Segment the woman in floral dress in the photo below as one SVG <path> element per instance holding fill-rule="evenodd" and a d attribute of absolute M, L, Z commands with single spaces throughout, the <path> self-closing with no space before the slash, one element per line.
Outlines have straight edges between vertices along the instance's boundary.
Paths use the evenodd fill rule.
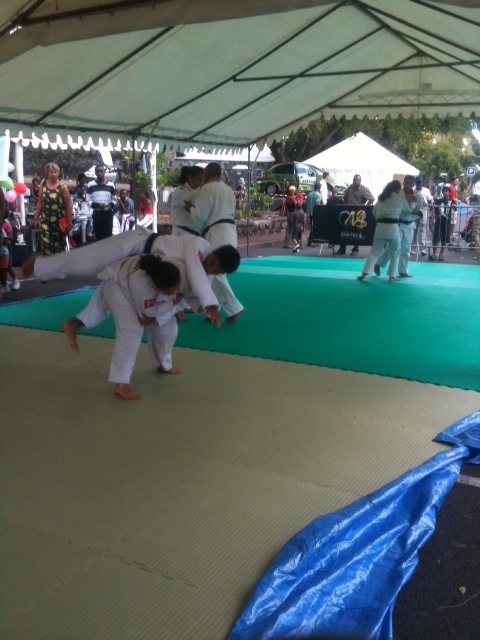
<path fill-rule="evenodd" d="M 34 218 L 34 228 L 40 228 L 43 248 L 43 255 L 50 255 L 66 251 L 66 235 L 72 228 L 72 206 L 68 188 L 59 181 L 59 167 L 54 163 L 48 163 L 45 168 L 46 178 L 41 188 Z"/>

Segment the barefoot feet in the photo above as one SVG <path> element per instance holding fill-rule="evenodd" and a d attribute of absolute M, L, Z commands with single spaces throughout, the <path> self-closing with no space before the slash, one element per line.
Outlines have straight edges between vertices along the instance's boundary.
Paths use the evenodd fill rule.
<path fill-rule="evenodd" d="M 70 345 L 76 352 L 79 352 L 79 347 L 77 341 L 77 333 L 79 328 L 84 325 L 78 319 L 74 318 L 70 320 L 61 323 L 62 330 L 66 335 Z"/>
<path fill-rule="evenodd" d="M 379 265 L 375 264 L 374 267 L 374 272 L 376 276 L 380 276 L 381 274 L 380 268 Z"/>
<path fill-rule="evenodd" d="M 399 282 L 399 279 L 395 277 L 390 276 L 388 281 L 391 282 Z"/>
<path fill-rule="evenodd" d="M 129 384 L 123 383 L 117 383 L 115 389 L 115 393 L 119 396 L 126 400 L 140 400 L 141 398 L 130 386 Z"/>
<path fill-rule="evenodd" d="M 158 367 L 157 370 L 158 373 L 174 375 L 176 375 L 180 374 L 180 369 L 175 367 L 170 368 L 172 369 L 166 370 L 161 367 Z"/>

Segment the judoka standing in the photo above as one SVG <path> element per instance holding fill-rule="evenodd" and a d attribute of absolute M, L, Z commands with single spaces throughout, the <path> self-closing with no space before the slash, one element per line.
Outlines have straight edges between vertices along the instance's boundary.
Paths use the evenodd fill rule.
<path fill-rule="evenodd" d="M 137 400 L 141 398 L 130 386 L 130 380 L 145 326 L 149 328 L 151 346 L 149 348 L 153 365 L 169 373 L 179 373 L 171 365 L 171 350 L 176 338 L 176 320 L 174 315 L 181 298 L 176 296 L 180 287 L 181 275 L 177 266 L 151 254 L 125 259 L 114 264 L 98 275 L 102 282 L 95 292 L 88 305 L 74 318 L 61 324 L 62 329 L 66 334 L 73 349 L 79 351 L 77 340 L 77 333 L 80 328 L 91 328 L 102 322 L 111 312 L 114 318 L 116 329 L 115 345 L 110 367 L 109 381 L 115 383 L 115 393 L 126 400 Z M 157 317 L 162 320 L 157 324 Z"/>
<path fill-rule="evenodd" d="M 408 267 L 415 226 L 415 220 L 422 215 L 421 210 L 423 203 L 423 198 L 421 194 L 414 190 L 415 180 L 414 176 L 408 175 L 404 177 L 403 188 L 400 192 L 400 197 L 409 205 L 403 209 L 400 215 L 399 222 L 399 228 L 400 250 L 398 266 L 399 277 L 408 278 L 414 277 L 408 274 Z M 380 257 L 377 261 L 374 268 L 376 275 L 380 275 L 380 269 L 386 266 L 389 261 L 389 251 L 387 246 Z"/>
<path fill-rule="evenodd" d="M 193 221 L 202 227 L 202 235 L 214 249 L 224 245 L 231 245 L 237 248 L 237 232 L 235 222 L 236 199 L 233 190 L 221 180 L 221 165 L 214 162 L 207 165 L 204 174 L 204 185 L 197 194 L 194 205 L 187 202 L 185 206 L 192 216 Z M 234 323 L 243 311 L 243 306 L 236 298 L 224 273 L 212 280 L 212 288 L 220 304 L 224 309 L 227 316 L 226 322 L 230 324 Z"/>

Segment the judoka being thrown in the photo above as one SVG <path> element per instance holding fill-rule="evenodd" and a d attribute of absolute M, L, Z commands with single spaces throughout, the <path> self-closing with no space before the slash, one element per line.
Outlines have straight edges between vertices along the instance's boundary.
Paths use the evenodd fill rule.
<path fill-rule="evenodd" d="M 144 327 L 146 327 L 151 363 L 157 370 L 174 374 L 180 371 L 172 367 L 171 353 L 177 334 L 177 325 L 175 314 L 182 299 L 179 291 L 181 275 L 178 266 L 151 254 L 138 257 L 129 258 L 113 265 L 99 276 L 102 281 L 85 309 L 75 317 L 61 325 L 73 349 L 78 352 L 77 332 L 81 328 L 90 328 L 102 323 L 111 312 L 115 320 L 116 330 L 115 346 L 110 368 L 109 381 L 115 383 L 115 393 L 126 400 L 139 400 L 140 396 L 129 385 Z"/>

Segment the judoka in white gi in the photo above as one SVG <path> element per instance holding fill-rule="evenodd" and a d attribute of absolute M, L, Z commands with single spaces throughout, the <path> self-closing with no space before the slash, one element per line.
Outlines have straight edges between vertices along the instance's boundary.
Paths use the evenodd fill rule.
<path fill-rule="evenodd" d="M 411 208 L 405 199 L 400 197 L 401 183 L 396 179 L 387 184 L 373 209 L 373 214 L 377 221 L 372 248 L 366 261 L 361 274 L 357 279 L 363 281 L 371 273 L 374 266 L 376 276 L 381 274 L 377 269 L 377 260 L 385 249 L 390 262 L 388 273 L 390 283 L 399 281 L 395 276 L 397 270 L 400 247 L 399 219 L 402 212 L 410 212 Z"/>
<path fill-rule="evenodd" d="M 198 221 L 194 221 L 191 214 L 185 207 L 187 201 L 194 204 L 199 191 L 203 183 L 204 173 L 203 167 L 195 166 L 185 166 L 181 168 L 180 177 L 180 184 L 173 193 L 171 203 L 172 236 L 183 236 L 200 235 L 201 229 L 201 225 Z"/>
<path fill-rule="evenodd" d="M 185 204 L 192 217 L 193 221 L 202 228 L 202 236 L 215 248 L 225 245 L 237 246 L 237 234 L 235 222 L 236 199 L 232 189 L 221 180 L 221 165 L 214 162 L 207 165 L 204 174 L 205 183 L 196 196 L 194 205 Z M 225 311 L 227 317 L 226 322 L 230 324 L 236 321 L 245 308 L 238 300 L 231 289 L 225 274 L 216 277 L 212 282 L 212 288 L 215 293 L 220 304 Z"/>
<path fill-rule="evenodd" d="M 136 255 L 149 253 L 179 260 L 184 263 L 189 287 L 210 319 L 218 325 L 222 322 L 218 311 L 219 304 L 210 284 L 209 276 L 232 273 L 237 269 L 240 263 L 240 255 L 234 247 L 227 245 L 214 250 L 205 239 L 198 237 L 175 237 L 155 234 L 148 230 L 140 228 L 107 238 L 101 241 L 84 246 L 73 251 L 56 254 L 48 259 L 32 256 L 22 266 L 23 277 L 30 277 L 33 273 L 36 278 L 45 281 L 72 276 L 92 276 L 107 268 L 112 262 Z"/>
<path fill-rule="evenodd" d="M 179 373 L 179 370 L 173 368 L 171 353 L 178 331 L 175 313 L 183 298 L 179 294 L 181 275 L 177 265 L 150 254 L 125 259 L 112 265 L 98 276 L 102 281 L 89 303 L 76 317 L 61 324 L 73 349 L 78 352 L 77 332 L 81 328 L 91 328 L 101 323 L 112 313 L 116 327 L 115 345 L 110 367 L 109 381 L 115 383 L 115 393 L 126 400 L 137 400 L 141 398 L 130 386 L 130 380 L 141 341 L 144 327 L 146 327 L 151 363 L 155 369 L 169 373 Z"/>
<path fill-rule="evenodd" d="M 403 188 L 399 193 L 399 197 L 403 199 L 409 206 L 403 208 L 400 214 L 398 227 L 400 248 L 399 248 L 398 271 L 399 276 L 403 278 L 409 278 L 413 277 L 408 273 L 408 267 L 415 226 L 415 220 L 419 218 L 422 214 L 421 210 L 423 203 L 423 199 L 422 194 L 414 190 L 415 180 L 414 176 L 407 175 L 404 179 L 403 184 Z M 376 262 L 374 270 L 376 275 L 380 275 L 380 269 L 385 267 L 388 263 L 389 259 L 389 248 L 386 246 L 381 255 Z"/>

